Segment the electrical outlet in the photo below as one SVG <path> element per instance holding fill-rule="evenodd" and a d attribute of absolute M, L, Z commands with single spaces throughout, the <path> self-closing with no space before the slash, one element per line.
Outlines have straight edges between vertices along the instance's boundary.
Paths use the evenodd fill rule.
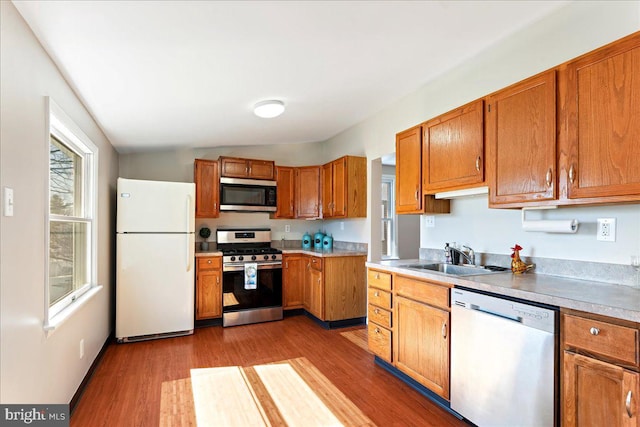
<path fill-rule="evenodd" d="M 344 222 L 340 222 L 340 230 L 344 230 Z"/>
<path fill-rule="evenodd" d="M 435 227 L 435 216 L 425 216 L 425 227 L 431 228 Z"/>
<path fill-rule="evenodd" d="M 290 232 L 290 225 L 286 224 L 288 225 L 285 225 L 285 231 L 286 233 Z"/>
<path fill-rule="evenodd" d="M 612 241 L 612 242 L 616 240 L 616 218 L 597 218 L 597 240 L 602 241 Z"/>
<path fill-rule="evenodd" d="M 81 339 L 79 345 L 79 352 L 80 358 L 81 360 L 84 356 L 85 351 L 84 350 L 84 339 Z"/>

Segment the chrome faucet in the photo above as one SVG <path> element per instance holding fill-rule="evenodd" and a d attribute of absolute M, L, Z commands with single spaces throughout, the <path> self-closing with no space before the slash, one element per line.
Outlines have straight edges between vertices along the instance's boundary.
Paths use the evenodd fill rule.
<path fill-rule="evenodd" d="M 457 265 L 457 260 L 461 257 L 468 261 L 468 264 L 475 265 L 475 253 L 472 248 L 467 246 L 463 246 L 463 248 L 467 248 L 468 252 L 463 251 L 454 247 L 449 246 L 449 249 L 451 253 L 451 258 L 453 263 Z"/>

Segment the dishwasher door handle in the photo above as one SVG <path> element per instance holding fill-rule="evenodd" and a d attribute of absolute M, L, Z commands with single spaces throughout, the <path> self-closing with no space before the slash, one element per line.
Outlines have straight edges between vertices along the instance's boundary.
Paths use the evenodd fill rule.
<path fill-rule="evenodd" d="M 519 323 L 522 323 L 522 319 L 521 317 L 511 316 L 482 308 L 474 304 L 470 304 L 470 309 L 501 318 Z"/>

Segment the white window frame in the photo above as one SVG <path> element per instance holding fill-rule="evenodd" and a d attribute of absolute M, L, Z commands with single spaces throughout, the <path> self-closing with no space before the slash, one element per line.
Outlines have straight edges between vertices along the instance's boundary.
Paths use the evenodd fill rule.
<path fill-rule="evenodd" d="M 45 243 L 45 296 L 44 300 L 45 320 L 44 328 L 48 331 L 54 329 L 64 321 L 86 301 L 98 292 L 102 287 L 98 285 L 97 272 L 98 247 L 97 243 L 98 231 L 97 199 L 98 185 L 98 170 L 99 158 L 98 148 L 90 139 L 51 98 L 46 97 L 47 112 L 46 117 L 46 128 L 45 151 L 47 172 L 46 176 Z M 86 264 L 88 271 L 89 282 L 80 287 L 52 305 L 49 304 L 50 290 L 49 276 L 50 234 L 50 223 L 54 220 L 68 220 L 87 223 L 89 231 L 88 257 Z M 50 163 L 49 153 L 52 136 L 83 158 L 83 215 L 78 217 L 50 214 L 50 173 L 49 169 Z"/>
<path fill-rule="evenodd" d="M 390 218 L 381 218 L 381 223 L 387 222 L 391 222 L 390 230 L 391 230 L 390 242 L 391 248 L 391 253 L 380 257 L 383 259 L 394 259 L 398 258 L 397 231 L 397 218 L 395 210 L 395 175 L 387 175 L 383 174 L 382 176 L 381 183 L 388 183 L 390 191 L 389 192 L 390 196 L 389 207 Z"/>

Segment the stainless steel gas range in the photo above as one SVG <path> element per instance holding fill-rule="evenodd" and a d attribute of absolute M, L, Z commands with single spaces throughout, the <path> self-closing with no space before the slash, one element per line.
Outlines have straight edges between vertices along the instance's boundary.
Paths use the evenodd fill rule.
<path fill-rule="evenodd" d="M 283 319 L 282 300 L 282 251 L 271 247 L 271 231 L 267 228 L 236 229 L 226 228 L 221 228 L 216 231 L 218 249 L 223 253 L 223 326 L 233 326 L 268 321 L 279 320 Z"/>

